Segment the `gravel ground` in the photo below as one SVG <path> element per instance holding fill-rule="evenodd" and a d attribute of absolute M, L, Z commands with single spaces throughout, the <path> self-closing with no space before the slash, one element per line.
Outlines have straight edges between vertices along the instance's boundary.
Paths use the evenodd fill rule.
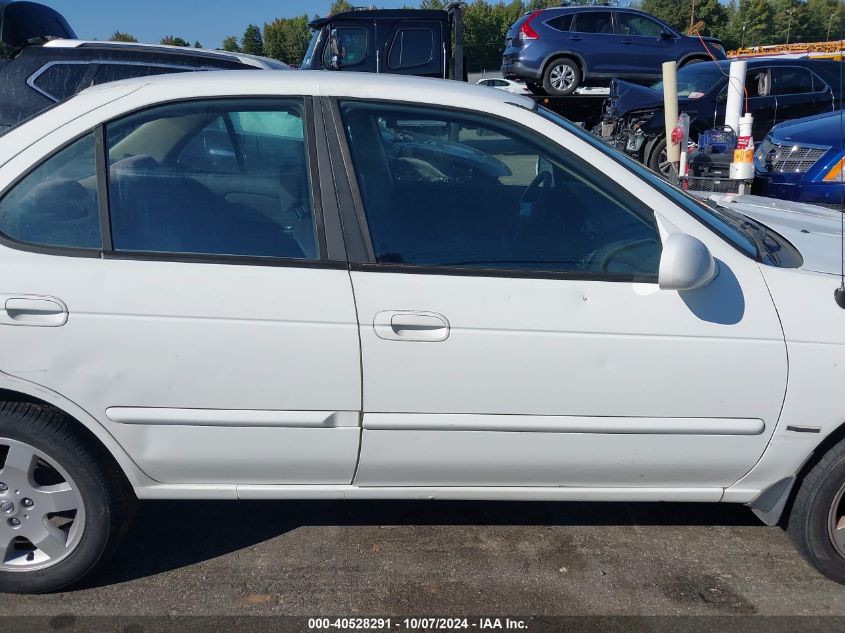
<path fill-rule="evenodd" d="M 429 615 L 638 616 L 845 616 L 845 588 L 825 579 L 801 559 L 781 529 L 764 527 L 745 507 L 707 504 L 633 504 L 427 502 L 346 502 L 149 502 L 142 504 L 133 530 L 109 564 L 74 590 L 45 596 L 7 596 L 0 601 L 0 614 L 52 616 L 51 628 L 62 628 L 62 618 L 97 615 L 270 615 L 327 616 L 425 614 Z"/>

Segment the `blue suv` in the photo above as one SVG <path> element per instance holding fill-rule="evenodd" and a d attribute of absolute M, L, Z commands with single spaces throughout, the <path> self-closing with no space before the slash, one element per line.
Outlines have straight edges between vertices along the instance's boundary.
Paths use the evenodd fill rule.
<path fill-rule="evenodd" d="M 636 80 L 660 78 L 662 62 L 675 60 L 679 66 L 711 59 L 710 53 L 718 60 L 727 59 L 723 47 L 717 38 L 684 35 L 650 14 L 631 9 L 606 6 L 583 6 L 536 10 L 526 14 L 508 30 L 502 68 L 504 78 L 524 80 L 531 92 L 556 96 L 569 95 L 586 82 L 603 83 L 614 77 Z"/>

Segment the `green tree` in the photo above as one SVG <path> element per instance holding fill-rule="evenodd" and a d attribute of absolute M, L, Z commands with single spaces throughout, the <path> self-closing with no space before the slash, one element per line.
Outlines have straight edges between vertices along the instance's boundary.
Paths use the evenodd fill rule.
<path fill-rule="evenodd" d="M 222 43 L 222 50 L 230 52 L 242 52 L 236 36 L 232 35 L 225 38 Z"/>
<path fill-rule="evenodd" d="M 329 15 L 333 15 L 341 12 L 350 11 L 354 10 L 354 6 L 347 0 L 334 0 L 329 10 Z"/>
<path fill-rule="evenodd" d="M 247 26 L 242 38 L 241 47 L 243 52 L 248 54 L 259 55 L 263 55 L 264 51 L 264 45 L 262 36 L 259 27 L 253 24 Z"/>
<path fill-rule="evenodd" d="M 184 47 L 188 47 L 191 45 L 187 41 L 180 37 L 176 37 L 171 35 L 163 37 L 160 41 L 161 45 L 167 45 Z"/>
<path fill-rule="evenodd" d="M 308 26 L 309 20 L 307 14 L 292 18 L 278 18 L 264 25 L 264 49 L 267 56 L 275 58 L 292 65 L 297 65 L 301 62 L 310 41 L 311 32 Z"/>
<path fill-rule="evenodd" d="M 202 48 L 202 45 L 197 39 L 194 43 L 194 48 Z"/>
<path fill-rule="evenodd" d="M 123 32 L 116 30 L 109 39 L 109 41 L 120 42 L 128 42 L 137 43 L 138 41 L 134 36 L 127 32 Z"/>

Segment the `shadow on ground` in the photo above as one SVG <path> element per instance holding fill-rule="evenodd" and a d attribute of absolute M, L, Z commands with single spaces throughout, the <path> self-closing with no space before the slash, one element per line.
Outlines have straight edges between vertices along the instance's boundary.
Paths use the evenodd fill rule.
<path fill-rule="evenodd" d="M 109 564 L 75 589 L 84 589 L 133 580 L 188 566 L 258 544 L 302 526 L 442 525 L 595 526 L 699 525 L 732 526 L 761 525 L 747 508 L 730 504 L 531 502 L 384 501 L 239 501 L 148 501 L 141 504 L 133 527 Z"/>

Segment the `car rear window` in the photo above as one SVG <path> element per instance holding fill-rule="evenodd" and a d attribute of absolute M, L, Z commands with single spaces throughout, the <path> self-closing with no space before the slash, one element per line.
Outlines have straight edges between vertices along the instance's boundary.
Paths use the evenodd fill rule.
<path fill-rule="evenodd" d="M 547 25 L 557 30 L 562 31 L 569 31 L 571 26 L 573 17 L 571 13 L 569 14 L 565 14 L 551 19 L 546 22 Z"/>

